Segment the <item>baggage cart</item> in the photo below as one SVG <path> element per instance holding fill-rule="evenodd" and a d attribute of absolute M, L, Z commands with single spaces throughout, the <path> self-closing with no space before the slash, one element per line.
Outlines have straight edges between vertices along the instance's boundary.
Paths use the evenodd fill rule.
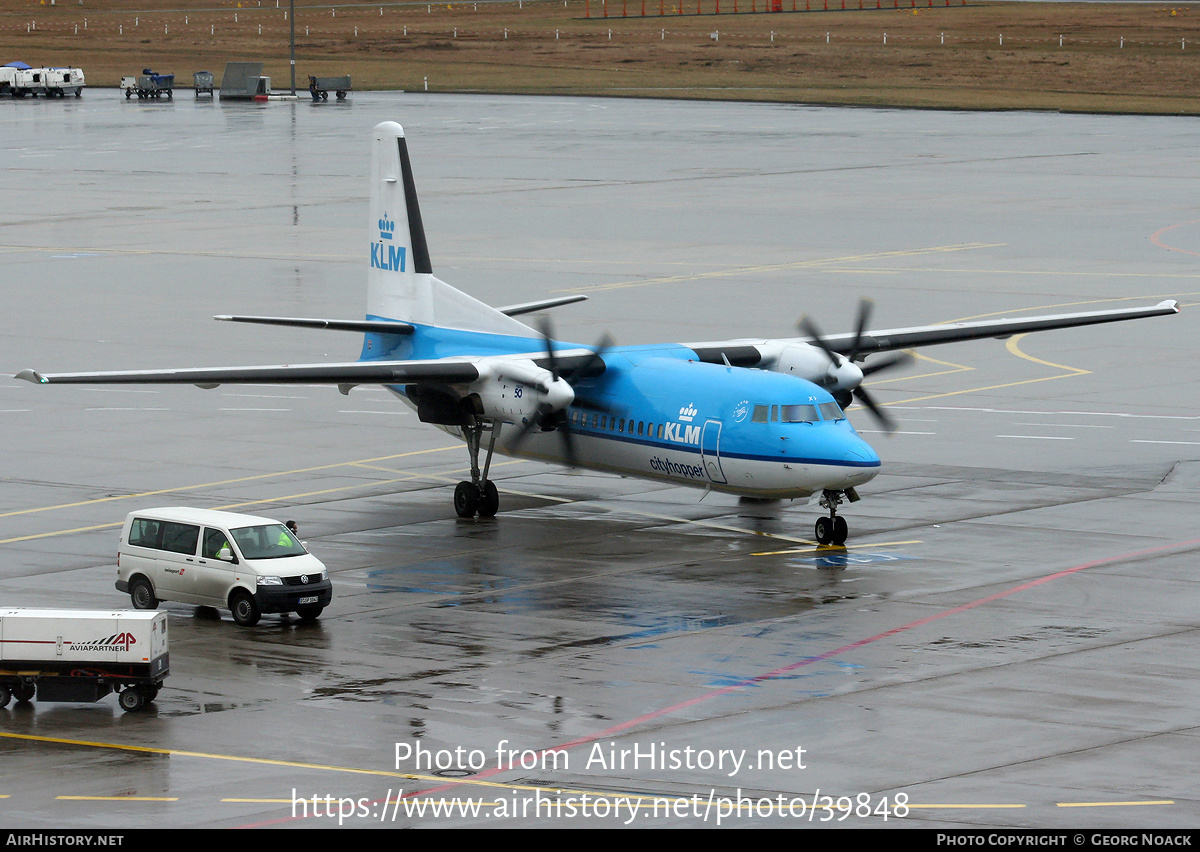
<path fill-rule="evenodd" d="M 168 100 L 173 98 L 174 74 L 158 74 L 148 69 L 144 69 L 141 75 L 136 77 L 128 76 L 122 77 L 121 88 L 124 92 L 127 99 L 135 95 L 140 99 L 157 99 L 164 95 Z"/>
<path fill-rule="evenodd" d="M 336 94 L 336 99 L 340 101 L 345 99 L 347 94 L 352 88 L 350 76 L 324 77 L 309 76 L 310 81 L 309 92 L 314 102 L 328 99 L 329 92 L 333 90 Z"/>
<path fill-rule="evenodd" d="M 167 613 L 127 610 L 0 609 L 0 709 L 13 700 L 26 703 L 36 698 L 43 702 L 95 702 L 112 692 L 119 692 L 119 705 L 126 711 L 140 710 L 155 699 L 169 671 Z"/>
<path fill-rule="evenodd" d="M 206 94 L 211 97 L 214 95 L 214 74 L 209 71 L 199 71 L 193 73 L 194 81 L 194 89 L 196 97 Z"/>

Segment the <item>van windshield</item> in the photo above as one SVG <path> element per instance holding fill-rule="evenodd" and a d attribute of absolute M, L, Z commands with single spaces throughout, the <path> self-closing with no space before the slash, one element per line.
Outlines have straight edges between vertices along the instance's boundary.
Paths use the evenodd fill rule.
<path fill-rule="evenodd" d="M 250 560 L 278 558 L 302 555 L 307 552 L 293 534 L 282 524 L 265 525 L 237 528 L 230 531 L 243 557 Z"/>

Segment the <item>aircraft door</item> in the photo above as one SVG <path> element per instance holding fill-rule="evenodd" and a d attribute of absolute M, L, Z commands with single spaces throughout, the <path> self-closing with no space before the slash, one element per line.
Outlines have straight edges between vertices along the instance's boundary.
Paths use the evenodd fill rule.
<path fill-rule="evenodd" d="M 719 451 L 722 421 L 710 419 L 706 421 L 702 429 L 701 442 L 701 455 L 703 466 L 710 480 L 715 483 L 725 483 L 726 479 L 721 467 Z"/>

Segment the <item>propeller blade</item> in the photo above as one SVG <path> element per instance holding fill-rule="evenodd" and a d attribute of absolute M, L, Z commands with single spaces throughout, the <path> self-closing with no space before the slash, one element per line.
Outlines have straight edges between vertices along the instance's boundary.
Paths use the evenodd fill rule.
<path fill-rule="evenodd" d="M 801 330 L 815 343 L 823 350 L 833 364 L 836 365 L 840 363 L 840 358 L 829 346 L 822 337 L 816 326 L 809 317 L 805 316 L 801 318 L 799 325 Z"/>
<path fill-rule="evenodd" d="M 850 361 L 854 361 L 857 356 L 860 349 L 861 342 L 865 334 L 873 308 L 873 303 L 870 299 L 862 298 L 859 303 L 858 320 L 856 331 L 856 335 L 849 355 L 847 356 Z"/>
<path fill-rule="evenodd" d="M 874 416 L 884 430 L 890 433 L 896 431 L 896 425 L 892 418 L 883 411 L 876 403 L 869 393 L 861 385 L 853 390 L 854 397 L 868 409 Z"/>
<path fill-rule="evenodd" d="M 902 352 L 888 358 L 878 359 L 870 364 L 862 366 L 862 372 L 864 376 L 868 376 L 878 372 L 900 366 L 904 366 L 916 360 L 913 356 L 906 352 Z"/>
<path fill-rule="evenodd" d="M 543 317 L 538 325 L 541 330 L 549 364 L 549 368 L 553 380 L 557 381 L 560 376 L 557 357 L 553 347 L 552 329 L 548 318 Z"/>

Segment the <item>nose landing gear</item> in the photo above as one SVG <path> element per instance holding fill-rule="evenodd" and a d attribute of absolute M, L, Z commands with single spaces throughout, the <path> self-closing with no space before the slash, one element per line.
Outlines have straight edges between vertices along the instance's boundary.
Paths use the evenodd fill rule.
<path fill-rule="evenodd" d="M 853 488 L 842 491 L 825 489 L 818 505 L 829 511 L 828 517 L 818 518 L 815 525 L 815 537 L 818 543 L 823 545 L 843 546 L 848 537 L 848 525 L 845 518 L 837 514 L 837 508 L 844 501 L 855 502 L 859 499 L 857 494 Z"/>

